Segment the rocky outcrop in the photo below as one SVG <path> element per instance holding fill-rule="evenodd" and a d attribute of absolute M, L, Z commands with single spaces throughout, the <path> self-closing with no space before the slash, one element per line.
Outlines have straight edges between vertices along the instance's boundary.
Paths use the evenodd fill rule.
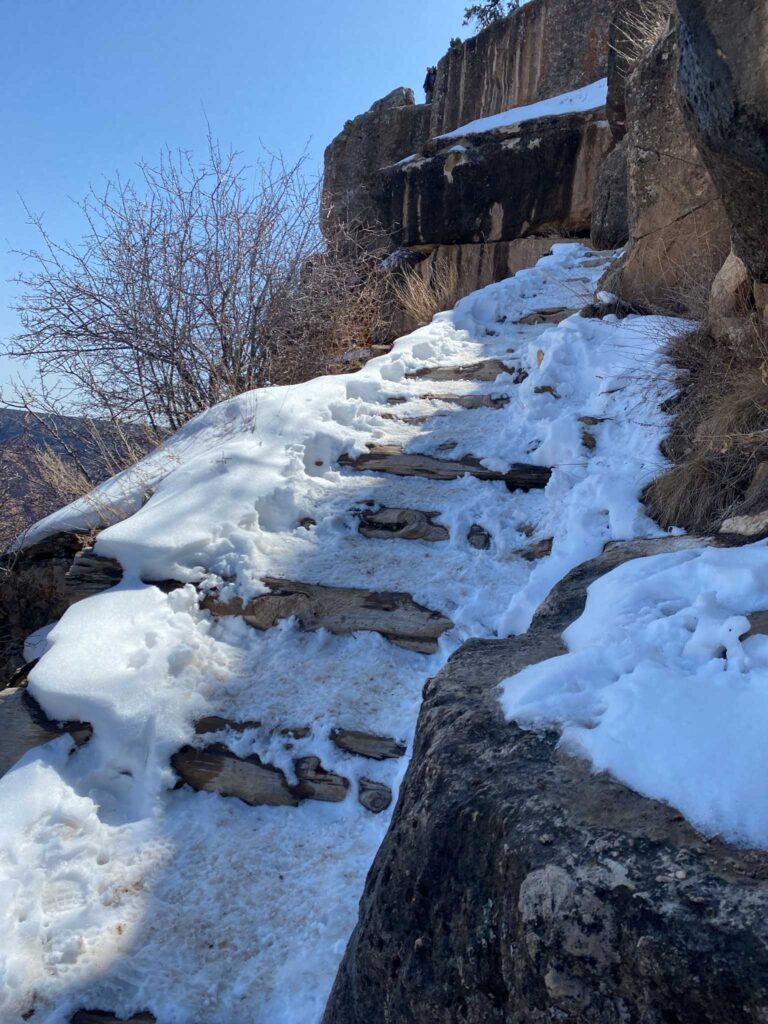
<path fill-rule="evenodd" d="M 449 50 L 439 63 L 431 111 L 430 134 L 434 137 L 486 116 L 574 90 L 606 76 L 609 55 L 608 36 L 613 0 L 532 0 L 510 16 L 494 23 L 478 35 Z"/>
<path fill-rule="evenodd" d="M 380 168 L 411 154 L 425 144 L 429 137 L 430 108 L 425 104 L 416 105 L 413 90 L 401 87 L 374 103 L 368 112 L 348 121 L 342 131 L 326 149 L 321 214 L 321 227 L 330 236 L 339 223 L 376 225 L 376 210 L 372 206 L 366 185 L 367 179 Z"/>
<path fill-rule="evenodd" d="M 362 223 L 375 226 L 397 246 L 427 248 L 428 264 L 418 270 L 427 280 L 437 265 L 455 271 L 461 296 L 534 264 L 557 236 L 589 237 L 593 188 L 600 163 L 610 147 L 610 131 L 598 113 L 551 118 L 498 132 L 440 141 L 439 136 L 481 118 L 578 89 L 606 76 L 609 57 L 608 37 L 614 0 L 533 0 L 460 45 L 452 47 L 438 64 L 432 104 L 416 105 L 411 90 L 399 88 L 349 123 L 326 151 L 321 223 L 327 235 L 340 225 Z M 404 331 L 415 325 L 394 316 Z M 513 244 L 535 238 L 535 245 Z"/>
<path fill-rule="evenodd" d="M 395 243 L 402 246 L 471 244 L 515 240 L 525 236 L 550 233 L 589 235 L 592 212 L 592 195 L 599 166 L 610 148 L 610 133 L 600 111 L 545 118 L 444 140 L 430 148 L 429 154 L 382 170 L 372 188 L 381 223 L 387 225 Z"/>
<path fill-rule="evenodd" d="M 599 250 L 615 249 L 625 244 L 629 236 L 629 209 L 627 153 L 626 140 L 622 139 L 604 160 L 598 174 L 594 189 L 591 228 L 591 240 L 594 247 Z"/>
<path fill-rule="evenodd" d="M 643 58 L 627 80 L 626 93 L 630 244 L 619 283 L 610 286 L 626 300 L 640 305 L 685 311 L 691 294 L 706 294 L 730 249 L 730 225 L 717 188 L 686 125 L 678 97 L 677 84 L 678 44 L 675 26 Z"/>
<path fill-rule="evenodd" d="M 562 629 L 582 612 L 589 583 L 629 558 L 710 542 L 688 537 L 610 545 L 604 555 L 576 570 L 553 590 L 527 635 L 503 641 L 469 641 L 426 688 L 413 754 L 390 829 L 367 880 L 359 917 L 326 1010 L 323 1024 L 401 1024 L 406 1021 L 475 1024 L 515 1021 L 578 1024 L 762 1024 L 768 1010 L 768 854 L 733 848 L 698 834 L 669 806 L 646 799 L 558 751 L 555 733 L 524 732 L 504 720 L 497 696 L 497 683 L 526 666 L 563 652 Z"/>
<path fill-rule="evenodd" d="M 680 20 L 679 85 L 688 124 L 724 204 L 732 229 L 735 252 L 744 262 L 755 281 L 768 281 L 768 123 L 768 77 L 765 72 L 768 35 L 765 3 L 752 0 L 678 0 Z"/>

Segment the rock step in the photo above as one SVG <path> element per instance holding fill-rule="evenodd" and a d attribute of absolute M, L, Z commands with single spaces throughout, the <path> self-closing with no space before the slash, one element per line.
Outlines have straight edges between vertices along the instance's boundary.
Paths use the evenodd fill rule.
<path fill-rule="evenodd" d="M 423 453 L 406 453 L 398 446 L 372 446 L 368 453 L 355 458 L 345 454 L 338 459 L 339 465 L 361 471 L 378 472 L 404 476 L 418 476 L 436 480 L 454 480 L 466 475 L 470 475 L 482 480 L 503 481 L 510 490 L 544 488 L 548 483 L 551 473 L 549 468 L 523 464 L 513 464 L 504 472 L 487 468 L 474 456 L 466 456 L 458 460 L 445 460 Z"/>
<path fill-rule="evenodd" d="M 361 731 L 335 728 L 330 731 L 330 739 L 338 748 L 348 753 L 376 760 L 399 758 L 405 753 L 406 747 L 395 739 Z M 195 731 L 197 735 L 206 735 L 228 729 L 237 732 L 260 728 L 262 723 L 254 720 L 242 722 L 229 720 L 219 716 L 208 716 L 195 723 Z M 300 727 L 281 730 L 282 734 L 297 739 L 305 738 L 311 734 L 311 727 Z"/>
<path fill-rule="evenodd" d="M 266 630 L 283 618 L 296 617 L 304 630 L 326 629 L 334 634 L 346 635 L 359 631 L 377 632 L 398 646 L 422 653 L 435 653 L 438 638 L 454 624 L 440 613 L 417 604 L 410 595 L 398 592 L 377 592 L 354 588 L 341 588 L 265 577 L 263 582 L 272 592 L 244 602 L 239 597 L 223 602 L 214 595 L 207 596 L 201 603 L 201 607 L 217 617 L 241 616 L 250 626 Z"/>
<path fill-rule="evenodd" d="M 453 382 L 457 381 L 492 382 L 496 380 L 499 375 L 506 373 L 514 376 L 519 372 L 517 368 L 508 365 L 498 359 L 488 359 L 471 364 L 441 367 L 428 367 L 406 374 L 406 379 L 419 380 L 427 380 L 437 382 Z"/>
<path fill-rule="evenodd" d="M 296 807 L 305 800 L 337 803 L 345 800 L 351 783 L 345 777 L 323 769 L 319 758 L 312 756 L 299 758 L 293 764 L 299 782 L 290 784 L 283 771 L 275 766 L 263 763 L 257 755 L 239 757 L 222 744 L 214 744 L 202 749 L 184 747 L 172 757 L 171 762 L 182 783 L 198 791 L 205 791 L 228 797 L 235 797 L 252 806 L 287 806 Z M 359 780 L 359 802 L 374 814 L 384 810 L 391 802 L 392 796 L 388 786 L 370 780 Z"/>
<path fill-rule="evenodd" d="M 360 513 L 359 533 L 368 539 L 387 539 L 420 540 L 435 542 L 449 540 L 449 532 L 447 528 L 432 521 L 440 513 L 398 508 L 385 508 L 374 511 L 367 511 Z"/>

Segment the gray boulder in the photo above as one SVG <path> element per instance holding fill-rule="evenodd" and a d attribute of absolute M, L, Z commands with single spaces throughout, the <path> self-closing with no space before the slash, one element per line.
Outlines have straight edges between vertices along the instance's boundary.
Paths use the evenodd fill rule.
<path fill-rule="evenodd" d="M 688 122 L 710 173 L 723 200 L 732 228 L 735 253 L 744 261 L 755 281 L 768 282 L 768 94 L 766 21 L 768 14 L 764 0 L 678 0 L 680 21 L 679 85 Z"/>
<path fill-rule="evenodd" d="M 734 849 L 697 833 L 670 806 L 646 799 L 557 750 L 557 734 L 522 731 L 504 720 L 497 698 L 497 683 L 525 666 L 562 653 L 561 631 L 582 611 L 588 584 L 626 559 L 709 542 L 687 537 L 611 545 L 604 555 L 575 571 L 554 590 L 527 635 L 509 640 L 468 642 L 426 688 L 414 750 L 391 827 L 368 877 L 357 926 L 350 941 L 325 1012 L 324 1024 L 486 1024 L 517 1021 L 537 1024 L 764 1024 L 768 1013 L 768 853 Z"/>

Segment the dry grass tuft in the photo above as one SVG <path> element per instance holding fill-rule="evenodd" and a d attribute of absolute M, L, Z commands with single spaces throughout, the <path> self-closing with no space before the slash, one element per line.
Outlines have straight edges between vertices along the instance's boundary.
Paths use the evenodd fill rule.
<path fill-rule="evenodd" d="M 429 268 L 429 276 L 425 277 L 419 267 L 406 270 L 402 279 L 394 285 L 395 299 L 411 320 L 420 325 L 429 323 L 437 313 L 453 308 L 461 297 L 459 277 L 456 265 L 445 261 L 438 261 Z"/>
<path fill-rule="evenodd" d="M 748 307 L 735 318 L 705 321 L 699 329 L 672 339 L 667 348 L 668 359 L 676 368 L 679 394 L 672 434 L 665 443 L 666 453 L 675 466 L 649 486 L 644 497 L 651 513 L 664 528 L 680 526 L 692 531 L 709 532 L 717 530 L 725 518 L 754 510 L 756 503 L 768 508 L 768 493 L 763 483 L 768 473 L 768 328 Z"/>
<path fill-rule="evenodd" d="M 615 49 L 630 71 L 646 55 L 666 31 L 675 8 L 674 0 L 644 0 L 636 5 L 629 4 L 622 17 L 618 19 L 618 38 L 615 44 Z"/>

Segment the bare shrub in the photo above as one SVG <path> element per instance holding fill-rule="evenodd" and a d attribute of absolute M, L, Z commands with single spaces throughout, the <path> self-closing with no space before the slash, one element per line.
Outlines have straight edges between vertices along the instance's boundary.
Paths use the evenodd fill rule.
<path fill-rule="evenodd" d="M 458 272 L 455 264 L 439 260 L 429 268 L 428 276 L 424 276 L 419 267 L 406 269 L 401 279 L 393 285 L 396 300 L 409 318 L 418 325 L 429 323 L 437 313 L 453 308 L 461 297 Z"/>
<path fill-rule="evenodd" d="M 305 178 L 302 159 L 290 165 L 272 156 L 250 171 L 209 137 L 207 158 L 198 165 L 188 152 L 166 153 L 157 166 L 141 163 L 138 185 L 118 178 L 79 204 L 88 230 L 80 246 L 53 241 L 38 217 L 31 218 L 41 237 L 41 247 L 23 254 L 31 267 L 17 279 L 24 292 L 17 306 L 23 330 L 11 341 L 8 353 L 36 364 L 41 381 L 62 381 L 69 412 L 112 421 L 147 423 L 153 430 L 176 429 L 197 413 L 230 396 L 273 383 L 289 383 L 320 373 L 331 354 L 374 329 L 381 287 L 373 272 L 376 254 L 351 235 L 326 243 L 318 229 L 318 184 Z"/>

